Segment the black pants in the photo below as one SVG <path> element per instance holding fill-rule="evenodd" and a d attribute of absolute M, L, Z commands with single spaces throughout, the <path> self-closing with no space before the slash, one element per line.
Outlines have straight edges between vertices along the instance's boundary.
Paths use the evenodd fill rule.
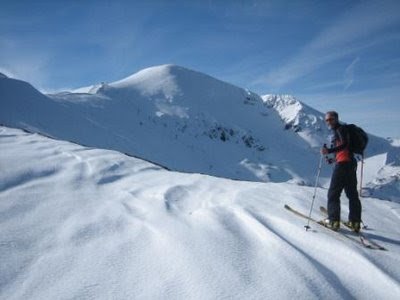
<path fill-rule="evenodd" d="M 357 167 L 357 163 L 354 159 L 353 161 L 336 164 L 333 172 L 329 189 L 328 194 L 328 210 L 329 220 L 334 221 L 340 220 L 340 196 L 344 188 L 347 197 L 349 200 L 349 221 L 361 221 L 361 203 L 358 195 L 357 188 L 357 177 L 356 173 Z"/>

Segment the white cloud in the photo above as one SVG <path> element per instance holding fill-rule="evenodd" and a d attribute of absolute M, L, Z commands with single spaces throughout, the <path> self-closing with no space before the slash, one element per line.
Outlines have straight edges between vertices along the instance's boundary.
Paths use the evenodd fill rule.
<path fill-rule="evenodd" d="M 356 63 L 357 64 L 360 60 L 359 56 L 358 58 L 357 56 L 345 70 L 344 73 L 344 89 L 346 90 L 353 84 L 354 80 L 354 75 Z"/>
<path fill-rule="evenodd" d="M 370 2 L 363 2 L 338 18 L 334 24 L 322 31 L 319 35 L 306 45 L 295 55 L 287 60 L 289 61 L 279 68 L 270 72 L 256 80 L 257 83 L 263 82 L 273 87 L 281 87 L 321 67 L 326 64 L 342 58 L 382 41 L 384 37 L 375 37 L 376 33 L 399 22 L 400 22 L 399 6 L 398 2 L 387 1 L 385 2 Z"/>

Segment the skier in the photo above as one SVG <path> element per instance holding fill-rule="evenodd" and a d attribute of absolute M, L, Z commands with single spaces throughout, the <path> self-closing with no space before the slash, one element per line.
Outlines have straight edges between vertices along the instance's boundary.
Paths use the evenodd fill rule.
<path fill-rule="evenodd" d="M 361 204 L 357 190 L 357 177 L 356 173 L 357 167 L 357 162 L 352 152 L 349 150 L 350 138 L 349 130 L 344 125 L 340 124 L 338 113 L 334 111 L 328 111 L 325 116 L 325 120 L 329 128 L 334 131 L 334 134 L 331 148 L 327 148 L 325 144 L 321 151 L 321 155 L 327 155 L 334 152 L 336 161 L 328 192 L 328 219 L 325 220 L 325 225 L 334 230 L 340 230 L 340 196 L 343 190 L 344 189 L 349 201 L 349 213 L 347 225 L 352 228 L 355 232 L 359 232 L 361 220 Z"/>

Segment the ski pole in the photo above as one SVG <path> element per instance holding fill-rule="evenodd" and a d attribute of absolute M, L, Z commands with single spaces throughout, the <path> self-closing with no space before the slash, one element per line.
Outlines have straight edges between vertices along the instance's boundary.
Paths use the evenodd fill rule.
<path fill-rule="evenodd" d="M 362 189 L 363 175 L 364 159 L 364 154 L 362 154 L 361 157 L 361 165 L 360 184 L 359 197 L 362 198 Z M 365 229 L 368 229 L 368 226 L 362 221 L 364 220 L 361 220 L 361 224 L 364 226 L 361 228 Z"/>
<path fill-rule="evenodd" d="M 364 156 L 362 153 L 361 160 L 361 169 L 360 184 L 359 196 L 361 199 L 362 195 L 362 190 L 363 178 L 363 174 L 364 160 Z"/>
<path fill-rule="evenodd" d="M 322 166 L 323 155 L 321 154 L 316 178 L 314 192 L 312 200 L 312 202 L 309 214 L 308 219 L 307 225 L 304 226 L 306 229 L 307 232 L 310 228 L 309 223 L 310 225 L 310 220 L 314 203 L 316 195 L 317 187 L 319 179 L 320 173 Z"/>

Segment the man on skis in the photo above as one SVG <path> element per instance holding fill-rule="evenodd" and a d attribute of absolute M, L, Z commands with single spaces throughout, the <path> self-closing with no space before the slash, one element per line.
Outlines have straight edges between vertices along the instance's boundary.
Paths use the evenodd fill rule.
<path fill-rule="evenodd" d="M 357 190 L 357 177 L 356 173 L 357 167 L 357 162 L 353 154 L 349 149 L 350 141 L 350 134 L 348 129 L 343 125 L 339 123 L 339 117 L 337 112 L 333 111 L 328 111 L 325 116 L 325 121 L 330 129 L 334 131 L 334 134 L 331 148 L 327 148 L 325 145 L 321 150 L 322 155 L 327 155 L 331 153 L 335 153 L 335 165 L 331 179 L 330 186 L 328 192 L 328 218 L 326 221 L 326 226 L 334 230 L 339 230 L 340 226 L 340 196 L 343 190 L 344 189 L 349 201 L 349 209 L 348 224 L 355 232 L 359 232 L 361 219 L 361 204 Z"/>

